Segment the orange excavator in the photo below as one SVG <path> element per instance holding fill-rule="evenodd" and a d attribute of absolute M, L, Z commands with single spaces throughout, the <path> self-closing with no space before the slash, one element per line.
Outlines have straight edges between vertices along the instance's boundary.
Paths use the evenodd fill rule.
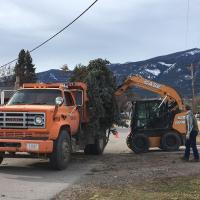
<path fill-rule="evenodd" d="M 133 102 L 132 106 L 131 127 L 131 131 L 127 138 L 127 146 L 131 149 L 136 153 L 146 152 L 152 147 L 158 147 L 163 150 L 170 151 L 178 150 L 180 146 L 185 143 L 185 138 L 187 131 L 186 121 L 185 120 L 188 113 L 185 109 L 184 103 L 179 93 L 174 89 L 168 86 L 148 80 L 140 76 L 132 76 L 126 79 L 124 83 L 118 88 L 116 92 L 116 96 L 120 96 L 131 87 L 136 87 L 156 93 L 160 95 L 162 99 L 154 99 L 140 100 Z"/>

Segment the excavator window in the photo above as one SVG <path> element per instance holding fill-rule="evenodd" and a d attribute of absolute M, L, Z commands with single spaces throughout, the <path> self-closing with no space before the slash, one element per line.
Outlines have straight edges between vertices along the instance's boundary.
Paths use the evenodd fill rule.
<path fill-rule="evenodd" d="M 147 113 L 146 104 L 144 103 L 139 103 L 141 104 L 137 104 L 136 107 L 136 113 L 137 125 L 138 129 L 140 127 L 146 127 L 147 125 Z"/>
<path fill-rule="evenodd" d="M 168 105 L 167 103 L 163 103 L 161 107 L 160 105 L 160 109 L 159 106 L 161 102 L 160 100 L 153 100 L 149 101 L 137 101 L 135 107 L 135 114 L 132 115 L 132 121 L 133 121 L 132 125 L 137 129 L 148 129 L 163 128 L 167 128 L 169 125 L 169 118 Z"/>

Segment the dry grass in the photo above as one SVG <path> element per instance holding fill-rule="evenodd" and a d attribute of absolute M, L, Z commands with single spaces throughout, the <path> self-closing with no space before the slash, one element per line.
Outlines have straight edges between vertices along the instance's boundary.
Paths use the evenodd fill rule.
<path fill-rule="evenodd" d="M 112 186 L 108 188 L 96 188 L 91 191 L 89 191 L 86 193 L 81 193 L 79 196 L 78 194 L 76 199 L 87 200 L 153 200 L 157 199 L 162 200 L 189 200 L 187 199 L 194 200 L 199 200 L 200 198 L 200 181 L 199 177 L 177 177 L 179 178 L 174 178 L 158 180 L 149 182 L 146 182 L 143 184 L 138 185 L 134 186 L 129 185 L 129 186 L 118 188 L 112 188 Z"/>
<path fill-rule="evenodd" d="M 57 200 L 63 200 L 67 199 L 74 200 L 144 200 L 189 200 L 200 200 L 200 163 L 190 162 L 183 162 L 180 158 L 184 152 L 182 151 L 172 153 L 152 151 L 146 154 L 133 154 L 129 152 L 118 154 L 105 154 L 100 160 L 99 164 L 89 173 L 82 179 L 82 183 L 79 182 L 75 187 L 65 191 L 55 198 Z M 200 145 L 200 134 L 197 139 Z M 198 122 L 200 128 L 200 121 L 199 123 Z"/>

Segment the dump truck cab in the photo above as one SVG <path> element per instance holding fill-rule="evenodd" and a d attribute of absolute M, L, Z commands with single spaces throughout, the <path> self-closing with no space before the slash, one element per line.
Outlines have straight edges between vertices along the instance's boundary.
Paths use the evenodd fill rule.
<path fill-rule="evenodd" d="M 68 126 L 69 130 L 72 135 L 76 133 L 79 127 L 80 123 L 80 119 L 78 111 L 74 94 L 65 85 L 61 84 L 24 84 L 23 87 L 16 91 L 16 92 L 6 105 L 1 108 L 2 122 L 0 131 L 6 132 L 8 130 L 6 129 L 18 131 L 24 129 L 22 130 L 27 130 L 34 129 L 34 132 L 37 132 L 38 138 L 42 135 L 40 135 L 41 132 L 46 132 L 46 139 L 53 139 L 56 137 L 56 133 L 51 131 L 53 125 L 53 130 L 55 127 L 60 128 L 64 125 Z"/>

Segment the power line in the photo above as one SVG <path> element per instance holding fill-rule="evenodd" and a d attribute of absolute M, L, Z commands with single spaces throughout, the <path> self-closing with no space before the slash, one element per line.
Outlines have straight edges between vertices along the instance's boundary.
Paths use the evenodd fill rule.
<path fill-rule="evenodd" d="M 97 0 L 96 0 L 87 8 L 79 15 L 72 21 L 64 27 L 59 31 L 49 38 L 40 44 L 35 47 L 28 52 L 32 52 L 38 49 L 54 38 L 57 36 L 69 27 L 74 23 L 82 16 L 92 7 L 99 1 Z M 0 65 L 0 68 L 6 67 L 5 66 L 9 65 L 14 62 L 18 60 L 18 58 L 17 58 L 15 59 L 14 59 L 5 64 L 4 63 L 1 67 Z"/>

